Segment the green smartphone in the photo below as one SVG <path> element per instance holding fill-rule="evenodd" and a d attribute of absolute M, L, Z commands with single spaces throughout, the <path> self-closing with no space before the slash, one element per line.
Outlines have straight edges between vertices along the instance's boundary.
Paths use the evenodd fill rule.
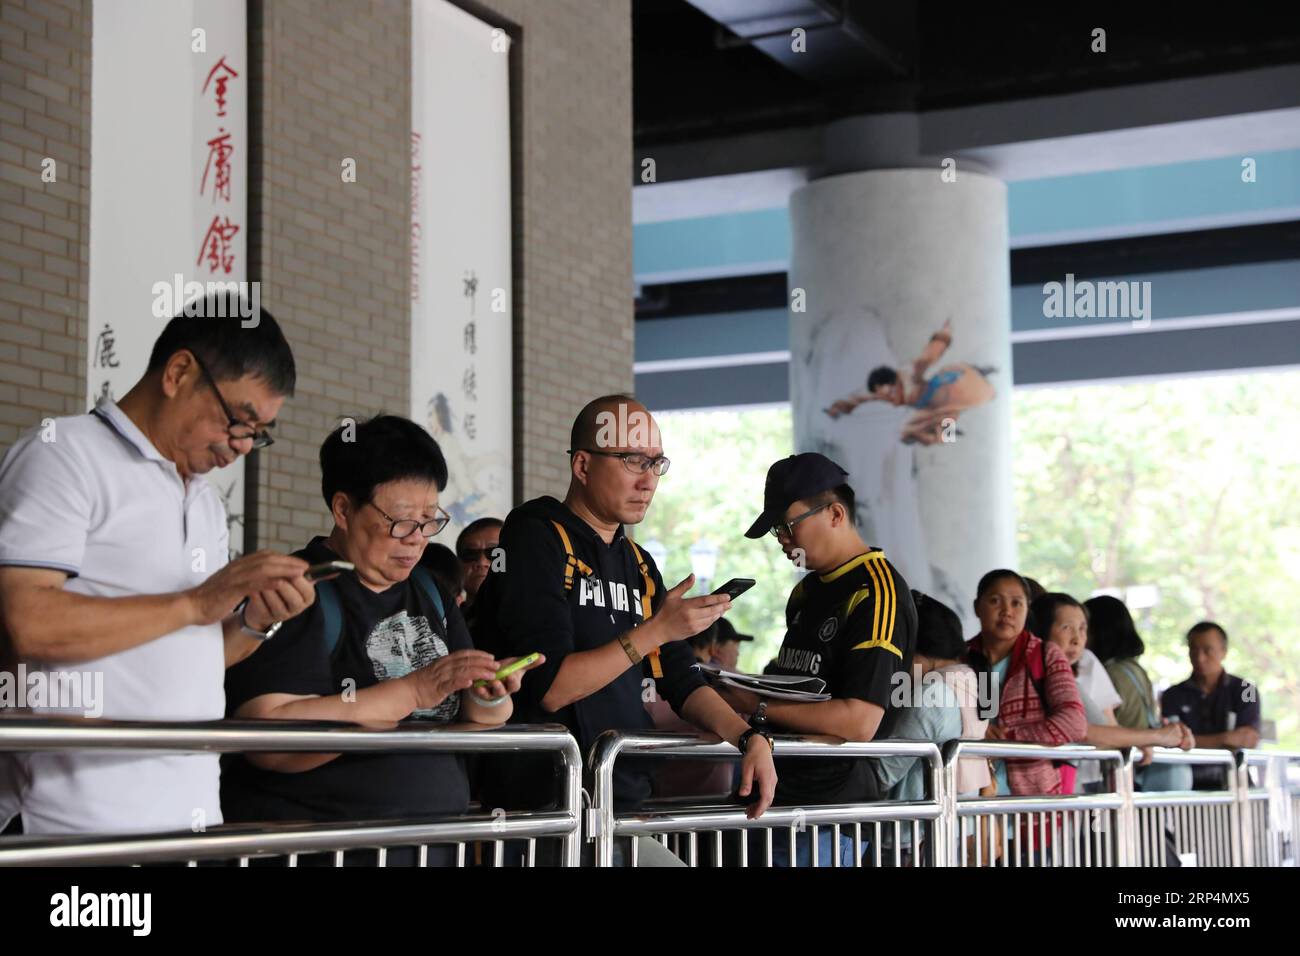
<path fill-rule="evenodd" d="M 494 680 L 501 680 L 520 670 L 529 666 L 537 660 L 540 656 L 539 652 L 534 652 L 498 670 L 494 676 Z M 474 682 L 473 686 L 476 687 L 487 685 L 488 681 L 480 679 Z"/>

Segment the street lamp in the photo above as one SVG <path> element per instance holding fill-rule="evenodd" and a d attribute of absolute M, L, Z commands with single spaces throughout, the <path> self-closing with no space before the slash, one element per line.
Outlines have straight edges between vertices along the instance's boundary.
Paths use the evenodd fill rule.
<path fill-rule="evenodd" d="M 666 547 L 659 539 L 655 538 L 645 542 L 642 546 L 643 550 L 650 555 L 660 572 L 661 576 L 666 575 L 666 565 L 668 552 Z"/>
<path fill-rule="evenodd" d="M 715 573 L 718 553 L 718 547 L 707 539 L 700 539 L 691 547 L 689 552 L 692 569 L 697 581 L 703 591 L 707 591 Z"/>

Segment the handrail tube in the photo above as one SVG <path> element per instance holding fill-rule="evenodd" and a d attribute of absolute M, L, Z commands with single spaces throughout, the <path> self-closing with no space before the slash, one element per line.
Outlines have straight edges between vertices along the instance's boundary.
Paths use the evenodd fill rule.
<path fill-rule="evenodd" d="M 1072 744 L 1055 746 L 1028 743 L 955 739 L 944 744 L 945 760 L 957 760 L 963 757 L 986 757 L 990 758 L 1063 760 L 1084 759 L 1121 761 L 1125 759 L 1125 753 L 1118 749 L 1095 748 L 1089 745 Z"/>
<path fill-rule="evenodd" d="M 72 718 L 37 719 L 24 716 L 0 715 L 0 752 L 29 752 L 53 749 L 78 749 L 175 750 L 191 752 L 295 751 L 380 752 L 446 750 L 485 752 L 553 749 L 569 731 L 561 724 L 485 726 L 482 730 L 460 728 L 468 725 L 422 726 L 413 721 L 398 723 L 395 729 L 369 728 L 343 722 L 266 720 L 262 721 L 143 722 Z"/>
<path fill-rule="evenodd" d="M 1193 765 L 1214 765 L 1235 766 L 1236 758 L 1233 751 L 1216 749 L 1206 749 L 1198 748 L 1188 751 L 1175 748 L 1154 747 L 1152 751 L 1154 761 L 1163 763 Z"/>
<path fill-rule="evenodd" d="M 1145 806 L 1197 806 L 1230 805 L 1237 802 L 1237 796 L 1230 791 L 1148 791 L 1134 793 L 1134 805 Z"/>
<path fill-rule="evenodd" d="M 380 822 L 278 825 L 275 831 L 178 833 L 35 838 L 22 836 L 0 842 L 0 866 L 101 865 L 130 862 L 167 862 L 240 857 L 279 856 L 360 848 L 566 836 L 580 820 L 570 812 L 520 813 L 508 819 L 485 817 L 440 819 L 424 822 L 405 820 L 398 824 Z"/>
<path fill-rule="evenodd" d="M 1062 811 L 1117 810 L 1123 806 L 1123 799 L 1117 794 L 1095 794 L 1074 796 L 1046 796 L 1000 797 L 957 801 L 957 816 L 974 816 L 984 814 L 1003 814 Z"/>

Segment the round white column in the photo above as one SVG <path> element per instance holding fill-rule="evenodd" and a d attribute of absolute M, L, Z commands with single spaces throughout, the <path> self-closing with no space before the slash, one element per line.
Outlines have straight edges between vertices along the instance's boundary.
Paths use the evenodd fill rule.
<path fill-rule="evenodd" d="M 995 567 L 1016 565 L 1011 455 L 1011 371 L 1008 240 L 1005 184 L 995 178 L 958 169 L 955 181 L 943 181 L 938 163 L 929 168 L 876 169 L 816 179 L 791 197 L 792 258 L 789 279 L 794 310 L 802 289 L 805 312 L 791 311 L 790 387 L 796 451 L 820 451 L 844 466 L 858 497 L 858 524 L 867 542 L 882 547 L 913 588 L 927 592 L 955 609 L 973 635 L 973 593 L 980 575 Z M 944 321 L 951 321 L 952 344 L 925 373 L 927 380 L 946 367 L 964 364 L 995 369 L 987 375 L 995 397 L 958 415 L 944 429 L 950 441 L 931 445 L 902 443 L 903 428 L 920 410 L 879 401 L 862 403 L 851 413 L 834 420 L 823 411 L 835 400 L 864 390 L 871 369 L 886 364 L 907 381 L 914 361 Z"/>

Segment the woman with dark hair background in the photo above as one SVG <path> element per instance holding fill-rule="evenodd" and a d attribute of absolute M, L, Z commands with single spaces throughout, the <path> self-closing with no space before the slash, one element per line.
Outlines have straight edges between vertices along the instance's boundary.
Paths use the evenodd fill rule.
<path fill-rule="evenodd" d="M 1126 604 L 1113 596 L 1099 595 L 1084 602 L 1084 608 L 1088 615 L 1088 647 L 1102 662 L 1123 702 L 1114 712 L 1119 726 L 1145 731 L 1162 727 L 1149 677 L 1138 661 L 1145 649 Z M 1142 791 L 1191 789 L 1192 775 L 1189 765 L 1151 764 L 1148 750 L 1137 773 L 1137 785 Z"/>
<path fill-rule="evenodd" d="M 1087 724 L 1072 671 L 1063 653 L 1054 645 L 1046 644 L 1027 629 L 1029 587 L 1017 572 L 999 568 L 984 575 L 979 582 L 974 606 L 982 631 L 968 643 L 967 661 L 977 673 L 996 677 L 1000 690 L 996 716 L 986 732 L 989 739 L 1052 745 L 1080 742 L 1086 734 Z M 1051 760 L 994 761 L 994 769 L 1000 795 L 1060 794 L 1062 782 Z"/>

